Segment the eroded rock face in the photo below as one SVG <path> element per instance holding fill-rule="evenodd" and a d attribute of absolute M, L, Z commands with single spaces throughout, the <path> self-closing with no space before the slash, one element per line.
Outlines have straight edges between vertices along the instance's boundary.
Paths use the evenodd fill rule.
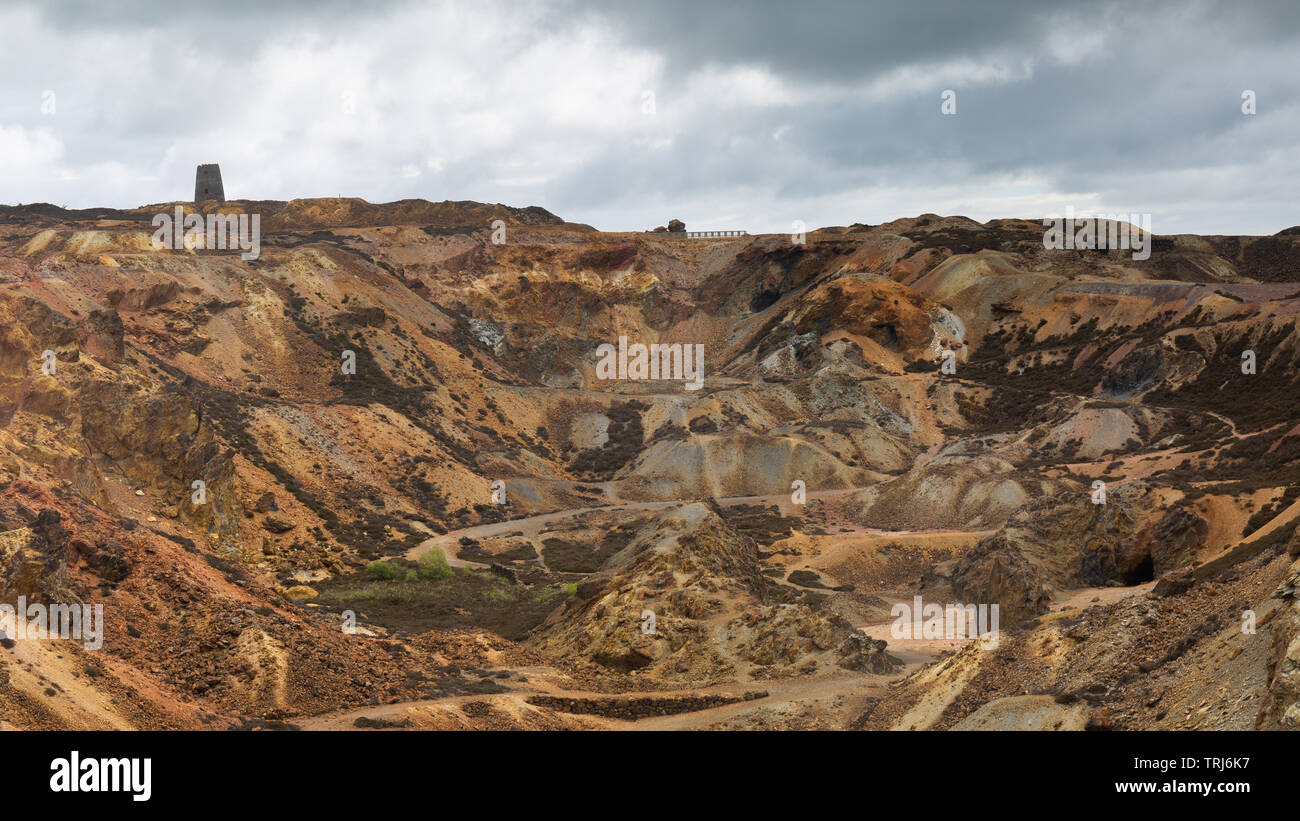
<path fill-rule="evenodd" d="M 1041 480 L 1018 471 L 1007 459 L 986 455 L 950 454 L 939 457 L 897 479 L 881 483 L 853 495 L 846 504 L 857 520 L 874 527 L 889 529 L 917 528 L 991 530 L 1004 524 L 1012 513 L 1031 499 L 1061 486 L 1060 482 Z"/>
<path fill-rule="evenodd" d="M 1032 502 L 1017 510 L 998 533 L 985 539 L 956 563 L 951 577 L 955 593 L 968 600 L 1001 605 L 1005 619 L 1023 619 L 1045 612 L 1054 592 L 1071 587 L 1131 585 L 1151 580 L 1188 565 L 1204 542 L 1210 526 L 1203 518 L 1184 506 L 1166 510 L 1146 482 L 1129 482 L 1111 489 L 1102 504 L 1096 504 L 1088 489 L 1067 490 Z"/>
<path fill-rule="evenodd" d="M 228 542 L 236 535 L 243 513 L 235 473 L 234 452 L 212 439 L 193 446 L 186 452 L 180 474 L 182 500 L 178 507 L 180 517 L 198 532 L 215 533 Z M 195 481 L 201 481 L 202 494 L 196 498 Z"/>
<path fill-rule="evenodd" d="M 860 671 L 885 672 L 895 665 L 885 652 L 885 642 L 866 637 L 841 618 L 812 610 L 808 605 L 776 602 L 769 584 L 759 571 L 758 556 L 753 541 L 733 531 L 709 505 L 697 503 L 657 517 L 620 553 L 611 559 L 600 583 L 594 581 L 581 588 L 576 601 L 555 612 L 539 630 L 535 647 L 575 663 L 585 660 L 620 673 L 636 672 L 649 678 L 678 682 L 703 683 L 735 676 L 740 670 L 765 670 L 769 676 L 796 668 L 808 673 L 834 665 Z"/>
<path fill-rule="evenodd" d="M 1291 566 L 1283 582 L 1273 595 L 1281 604 L 1270 630 L 1272 639 L 1268 661 L 1270 677 L 1269 683 L 1270 699 L 1259 720 L 1260 729 L 1300 729 L 1300 560 Z M 1300 530 L 1289 544 L 1289 555 L 1300 555 Z"/>
<path fill-rule="evenodd" d="M 938 353 L 934 345 L 937 307 L 920 295 L 888 280 L 862 276 L 845 276 L 813 291 L 793 318 L 795 332 L 801 334 L 815 330 L 822 334 L 832 329 L 864 337 L 884 349 L 897 352 L 910 360 L 923 357 L 934 359 Z"/>
<path fill-rule="evenodd" d="M 976 550 L 959 560 L 951 575 L 952 588 L 959 600 L 977 603 L 996 604 L 1000 607 L 1000 616 L 1007 624 L 1030 618 L 1046 611 L 1052 599 L 1052 589 L 1045 580 L 1041 571 L 1024 552 L 1020 543 L 1012 537 L 998 534 L 980 543 Z"/>
<path fill-rule="evenodd" d="M 199 419 L 188 398 L 176 389 L 148 390 L 121 381 L 95 380 L 84 384 L 78 398 L 82 416 L 81 433 L 90 446 L 110 459 L 134 481 L 157 487 L 169 487 L 180 481 L 186 453 L 199 430 Z"/>
<path fill-rule="evenodd" d="M 1188 378 L 1198 373 L 1205 364 L 1204 358 L 1196 353 L 1181 351 L 1167 345 L 1146 345 L 1134 349 L 1110 370 L 1101 385 L 1103 394 L 1110 397 L 1127 399 L 1157 388 L 1180 384 Z"/>
<path fill-rule="evenodd" d="M 1168 510 L 1162 517 L 1146 525 L 1136 536 L 1135 543 L 1138 552 L 1145 550 L 1151 558 L 1151 576 L 1156 578 L 1189 566 L 1204 546 L 1209 532 L 1209 522 L 1202 516 L 1185 505 L 1176 505 Z"/>
<path fill-rule="evenodd" d="M 73 539 L 70 543 L 72 554 L 85 561 L 87 566 L 100 578 L 111 583 L 121 582 L 128 576 L 134 564 L 121 543 L 117 539 L 106 538 L 97 540 Z"/>
<path fill-rule="evenodd" d="M 33 602 L 69 603 L 78 601 L 73 592 L 67 573 L 67 567 L 69 538 L 58 511 L 47 509 L 41 511 L 30 526 L 0 533 L 0 584 L 9 600 L 22 596 Z"/>

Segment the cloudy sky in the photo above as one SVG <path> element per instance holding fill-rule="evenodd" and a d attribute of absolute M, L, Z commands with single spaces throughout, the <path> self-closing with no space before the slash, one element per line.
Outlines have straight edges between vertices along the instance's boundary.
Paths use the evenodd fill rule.
<path fill-rule="evenodd" d="M 1300 222 L 1300 4 L 1293 2 L 1071 2 L 1059 6 L 1013 0 L 711 2 L 707 0 L 414 2 L 225 0 L 219 3 L 0 2 L 0 202 L 127 207 L 192 197 L 195 164 L 219 161 L 230 198 L 273 199 L 344 195 L 380 202 L 412 197 L 540 205 L 564 217 L 608 230 L 644 230 L 680 217 L 691 228 L 787 232 L 795 219 L 812 227 L 887 220 L 927 212 L 986 219 L 1082 210 L 1150 213 L 1156 233 L 1272 233 Z M 953 91 L 956 114 L 943 114 L 944 92 Z M 1242 113 L 1246 90 L 1254 92 L 1255 115 Z"/>

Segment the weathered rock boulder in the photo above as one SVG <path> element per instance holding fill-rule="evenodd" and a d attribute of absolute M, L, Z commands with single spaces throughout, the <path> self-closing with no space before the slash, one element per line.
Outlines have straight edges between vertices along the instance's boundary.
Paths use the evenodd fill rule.
<path fill-rule="evenodd" d="M 21 595 L 33 602 L 48 602 L 69 603 L 79 601 L 68 578 L 67 569 L 69 538 L 58 511 L 48 508 L 41 511 L 30 526 L 0 533 L 0 588 L 9 601 Z"/>

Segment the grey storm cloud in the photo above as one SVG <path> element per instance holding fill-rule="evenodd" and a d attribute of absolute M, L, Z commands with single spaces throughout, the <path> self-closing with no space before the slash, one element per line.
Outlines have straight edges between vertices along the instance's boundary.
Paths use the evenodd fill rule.
<path fill-rule="evenodd" d="M 1150 212 L 1157 232 L 1270 233 L 1300 222 L 1293 204 L 1300 129 L 1300 4 L 1286 3 L 979 2 L 600 2 L 264 2 L 233 0 L 219 4 L 93 3 L 49 0 L 0 8 L 9 46 L 0 62 L 0 201 L 129 206 L 184 198 L 198 162 L 221 162 L 231 196 L 257 198 L 346 195 L 381 201 L 409 197 L 480 200 L 545 207 L 567 218 L 612 230 L 645 230 L 676 216 L 696 227 L 786 231 L 795 219 L 812 226 L 880 221 L 927 211 L 985 219 L 1084 209 Z M 956 114 L 941 113 L 941 94 L 955 92 Z M 1255 93 L 1257 114 L 1242 113 L 1244 91 Z"/>

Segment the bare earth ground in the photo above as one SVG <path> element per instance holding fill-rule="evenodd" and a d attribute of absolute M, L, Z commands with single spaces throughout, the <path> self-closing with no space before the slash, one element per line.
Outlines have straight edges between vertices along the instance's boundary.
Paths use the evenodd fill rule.
<path fill-rule="evenodd" d="M 1044 729 L 1295 728 L 1300 720 L 1297 366 L 1300 361 L 1300 231 L 1268 237 L 1158 237 L 1151 258 L 1044 251 L 1037 222 L 929 216 L 815 231 L 801 247 L 778 235 L 691 240 L 660 233 L 602 233 L 531 207 L 328 199 L 222 205 L 264 215 L 263 256 L 250 262 L 215 250 L 152 251 L 147 209 L 71 212 L 40 204 L 0 211 L 0 602 L 103 605 L 103 646 L 14 635 L 0 643 L 0 725 L 9 728 Z M 598 345 L 631 341 L 704 347 L 705 381 L 602 379 Z M 1002 619 L 995 646 L 960 635 L 898 638 L 893 611 L 920 596 L 926 604 L 997 606 Z M 494 245 L 485 227 L 501 218 L 512 240 Z M 1241 370 L 1244 350 L 1256 353 L 1257 374 Z"/>

